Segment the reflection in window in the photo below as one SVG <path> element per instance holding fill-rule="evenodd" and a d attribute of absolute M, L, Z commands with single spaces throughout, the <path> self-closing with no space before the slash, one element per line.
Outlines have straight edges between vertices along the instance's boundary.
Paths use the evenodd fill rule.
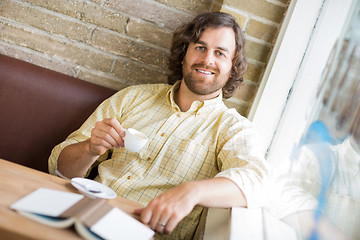
<path fill-rule="evenodd" d="M 325 69 L 312 113 L 312 118 L 298 145 L 294 149 L 291 156 L 291 165 L 288 173 L 276 179 L 276 198 L 269 208 L 271 212 L 298 230 L 300 238 L 307 239 L 360 239 L 360 233 L 360 26 L 360 11 L 357 10 L 354 18 L 349 25 L 349 29 L 344 38 L 339 40 L 335 46 Z"/>

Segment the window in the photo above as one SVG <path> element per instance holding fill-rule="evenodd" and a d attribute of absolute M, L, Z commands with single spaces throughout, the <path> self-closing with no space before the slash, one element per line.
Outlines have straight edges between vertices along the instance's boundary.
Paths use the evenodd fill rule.
<path fill-rule="evenodd" d="M 293 148 L 300 138 L 305 128 L 311 104 L 314 99 L 321 77 L 324 68 L 331 51 L 337 39 L 342 36 L 346 25 L 357 1 L 353 0 L 292 0 L 273 53 L 257 96 L 250 112 L 249 119 L 253 121 L 264 140 L 264 144 L 267 151 L 267 159 L 275 166 L 280 166 L 289 156 Z"/>

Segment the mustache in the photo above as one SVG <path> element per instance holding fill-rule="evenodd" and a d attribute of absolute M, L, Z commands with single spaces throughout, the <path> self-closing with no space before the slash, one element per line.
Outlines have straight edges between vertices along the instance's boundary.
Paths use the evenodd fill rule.
<path fill-rule="evenodd" d="M 194 64 L 190 67 L 193 69 L 197 69 L 199 68 L 211 71 L 215 73 L 217 73 L 219 71 L 217 67 L 213 67 L 205 64 Z"/>

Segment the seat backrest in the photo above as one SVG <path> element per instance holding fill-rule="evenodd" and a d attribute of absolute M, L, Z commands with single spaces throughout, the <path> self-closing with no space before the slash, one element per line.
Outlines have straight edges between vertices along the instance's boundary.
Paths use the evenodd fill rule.
<path fill-rule="evenodd" d="M 19 60 L 0 54 L 0 158 L 15 162 L 41 171 L 48 172 L 48 158 L 53 147 L 64 140 L 69 134 L 80 127 L 81 125 L 102 101 L 117 91 L 100 86 Z"/>

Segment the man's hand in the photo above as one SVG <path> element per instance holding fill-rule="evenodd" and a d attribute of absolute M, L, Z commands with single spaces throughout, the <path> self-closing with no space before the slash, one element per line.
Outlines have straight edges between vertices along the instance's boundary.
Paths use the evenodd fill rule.
<path fill-rule="evenodd" d="M 160 233 L 168 234 L 172 232 L 180 221 L 191 212 L 197 203 L 195 201 L 196 189 L 192 186 L 191 181 L 178 186 L 160 195 L 152 200 L 145 208 L 141 209 L 137 209 L 134 213 L 140 215 L 140 219 L 144 224 L 148 224 L 152 229 Z"/>
<path fill-rule="evenodd" d="M 145 208 L 135 210 L 134 213 L 140 215 L 140 219 L 144 224 L 148 224 L 153 229 L 160 233 L 170 234 L 173 231 L 181 220 L 191 212 L 196 205 L 199 205 L 205 207 L 212 207 L 227 208 L 236 206 L 247 207 L 246 199 L 242 192 L 234 182 L 224 177 L 217 177 L 217 178 L 187 182 L 171 189 L 153 199 Z"/>
<path fill-rule="evenodd" d="M 126 136 L 125 135 L 125 131 L 117 120 L 113 118 L 108 118 L 98 122 L 97 122 L 91 133 L 91 137 L 85 141 L 69 145 L 63 149 L 59 156 L 58 163 L 58 170 L 66 176 L 70 178 L 75 177 L 83 177 L 86 173 L 89 168 L 96 160 L 99 156 L 103 154 L 109 149 L 125 146 L 122 137 Z"/>
<path fill-rule="evenodd" d="M 89 142 L 89 151 L 90 155 L 97 156 L 104 154 L 108 149 L 123 147 L 124 145 L 123 137 L 125 136 L 125 131 L 120 124 L 117 119 L 113 118 L 108 118 L 96 123 L 91 133 L 91 136 Z"/>

